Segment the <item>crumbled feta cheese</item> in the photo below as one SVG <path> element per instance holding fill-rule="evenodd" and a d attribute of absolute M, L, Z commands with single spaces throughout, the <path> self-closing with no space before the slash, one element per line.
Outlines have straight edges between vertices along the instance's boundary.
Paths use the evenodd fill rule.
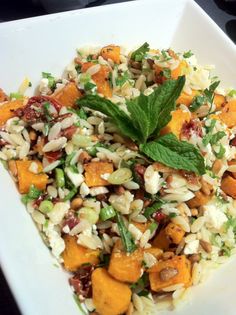
<path fill-rule="evenodd" d="M 160 190 L 161 186 L 160 176 L 158 172 L 154 170 L 153 166 L 151 165 L 149 166 L 148 166 L 144 174 L 145 185 L 145 189 L 148 193 L 153 194 L 155 194 Z"/>
<path fill-rule="evenodd" d="M 51 212 L 48 213 L 48 216 L 52 222 L 52 223 L 57 224 L 59 224 L 62 220 L 69 209 L 70 207 L 68 203 L 60 202 L 59 202 L 55 204 Z"/>
<path fill-rule="evenodd" d="M 73 172 L 70 168 L 66 168 L 65 171 L 67 175 L 71 181 L 74 185 L 76 187 L 78 187 L 83 183 L 84 179 L 83 175 L 78 173 Z"/>
<path fill-rule="evenodd" d="M 36 162 L 32 162 L 30 165 L 28 170 L 33 173 L 36 174 L 38 174 L 38 164 Z"/>
<path fill-rule="evenodd" d="M 109 192 L 109 191 L 106 187 L 100 186 L 102 187 L 98 187 L 90 188 L 90 192 L 91 196 L 96 196 L 101 194 L 105 194 Z"/>
<path fill-rule="evenodd" d="M 114 194 L 110 196 L 109 201 L 111 204 L 115 209 L 123 214 L 129 214 L 131 211 L 130 207 L 131 203 L 132 202 L 134 197 L 133 196 L 129 191 L 125 191 L 125 193 L 119 196 Z"/>
<path fill-rule="evenodd" d="M 184 253 L 185 255 L 196 254 L 198 251 L 199 244 L 199 240 L 194 240 L 192 241 L 187 243 L 184 249 Z"/>
<path fill-rule="evenodd" d="M 87 186 L 85 182 L 83 182 L 80 187 L 80 193 L 82 197 L 83 197 L 87 196 L 90 192 L 90 190 L 88 186 Z"/>
<path fill-rule="evenodd" d="M 48 94 L 49 91 L 50 93 L 50 89 L 48 85 L 49 84 L 49 80 L 46 78 L 42 78 L 40 82 L 39 89 L 40 93 L 44 95 Z"/>
<path fill-rule="evenodd" d="M 203 207 L 204 211 L 205 223 L 208 228 L 213 228 L 217 230 L 219 230 L 226 221 L 228 220 L 226 215 L 218 208 L 214 205 L 206 205 L 204 206 Z"/>

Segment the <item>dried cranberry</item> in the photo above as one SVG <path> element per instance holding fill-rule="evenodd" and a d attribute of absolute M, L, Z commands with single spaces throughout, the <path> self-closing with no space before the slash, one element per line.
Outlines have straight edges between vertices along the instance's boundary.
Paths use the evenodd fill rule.
<path fill-rule="evenodd" d="M 85 298 L 90 298 L 92 295 L 91 279 L 91 275 L 94 269 L 94 266 L 92 265 L 88 265 L 86 266 L 80 267 L 74 276 L 71 278 L 69 280 L 70 285 L 73 286 L 73 287 L 75 291 L 79 296 L 83 296 Z"/>
<path fill-rule="evenodd" d="M 231 140 L 230 145 L 232 146 L 236 146 L 236 137 L 235 137 Z"/>
<path fill-rule="evenodd" d="M 70 140 L 74 134 L 76 132 L 77 128 L 76 126 L 71 126 L 63 130 L 62 135 L 63 136 Z"/>
<path fill-rule="evenodd" d="M 74 228 L 79 222 L 79 218 L 78 218 L 73 210 L 70 210 L 66 215 L 65 219 L 63 223 L 63 227 L 68 226 L 70 230 Z"/>
<path fill-rule="evenodd" d="M 15 114 L 19 117 L 25 121 L 29 123 L 34 123 L 38 121 L 46 121 L 49 119 L 48 116 L 50 116 L 50 119 L 50 120 L 58 116 L 59 111 L 62 106 L 59 102 L 51 97 L 47 96 L 34 96 L 29 99 L 25 107 L 15 111 Z M 51 113 L 48 115 L 44 107 L 45 103 L 49 103 L 55 108 L 56 112 L 55 113 Z"/>
<path fill-rule="evenodd" d="M 45 157 L 46 157 L 49 163 L 51 163 L 55 161 L 60 159 L 61 158 L 63 153 L 61 152 L 63 151 L 58 150 L 60 151 L 50 152 L 45 153 Z"/>
<path fill-rule="evenodd" d="M 167 216 L 167 215 L 161 212 L 156 212 L 153 217 L 155 221 L 157 221 L 159 223 L 164 220 Z"/>
<path fill-rule="evenodd" d="M 185 138 L 190 139 L 191 135 L 194 134 L 199 135 L 197 136 L 202 137 L 203 135 L 202 131 L 201 124 L 199 121 L 193 120 L 188 121 L 190 122 L 185 122 L 182 127 L 181 134 L 181 136 Z"/>

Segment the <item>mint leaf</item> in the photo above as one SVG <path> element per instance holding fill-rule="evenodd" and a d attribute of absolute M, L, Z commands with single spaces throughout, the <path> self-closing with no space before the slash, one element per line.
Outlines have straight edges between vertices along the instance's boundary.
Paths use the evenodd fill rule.
<path fill-rule="evenodd" d="M 184 86 L 185 82 L 185 76 L 181 76 L 176 80 L 170 80 L 166 81 L 160 86 L 156 89 L 154 91 L 150 96 L 149 94 L 150 100 L 150 106 L 149 117 L 151 124 L 150 129 L 152 133 L 158 134 L 161 129 L 166 126 L 166 125 L 171 119 L 171 111 L 175 110 L 176 105 L 176 101 L 180 94 Z"/>
<path fill-rule="evenodd" d="M 217 132 L 216 134 L 212 135 L 211 139 L 210 140 L 211 145 L 217 144 L 217 142 L 223 138 L 225 135 L 226 137 L 226 133 L 222 131 Z"/>
<path fill-rule="evenodd" d="M 175 169 L 180 169 L 185 170 L 196 173 L 200 175 L 205 174 L 205 169 L 204 160 L 198 149 L 191 144 L 185 141 L 179 141 L 176 136 L 170 133 L 161 137 L 155 141 L 140 145 L 140 150 L 153 160 L 164 164 Z"/>
<path fill-rule="evenodd" d="M 153 93 L 148 96 L 142 94 L 135 99 L 127 102 L 127 107 L 131 115 L 133 123 L 137 129 L 141 130 L 142 134 L 142 143 L 146 142 L 147 140 L 152 134 L 157 135 L 162 128 L 171 120 L 171 113 L 175 108 L 176 99 L 178 98 L 182 90 L 185 83 L 185 76 L 179 78 L 176 80 L 171 80 L 165 81 L 162 85 L 155 89 Z"/>
<path fill-rule="evenodd" d="M 196 111 L 198 109 L 205 103 L 206 103 L 207 100 L 205 96 L 203 95 L 198 95 L 200 96 L 196 96 L 193 101 L 191 105 L 189 106 L 189 110 L 192 112 Z"/>
<path fill-rule="evenodd" d="M 181 92 L 185 83 L 185 77 L 183 76 L 175 80 L 171 80 L 165 81 L 162 85 L 155 89 L 151 95 L 147 96 L 142 94 L 136 98 L 127 102 L 127 108 L 131 116 L 128 115 L 115 104 L 114 105 L 111 101 L 101 97 L 93 95 L 87 95 L 77 101 L 77 105 L 84 106 L 101 112 L 108 116 L 117 126 L 121 133 L 140 143 L 145 143 L 149 137 L 153 135 L 156 136 L 159 132 L 171 119 L 171 113 L 175 108 L 175 103 Z"/>
<path fill-rule="evenodd" d="M 122 134 L 123 134 L 138 142 L 142 142 L 142 132 L 134 127 L 133 123 L 130 117 L 115 104 L 113 103 L 109 100 L 104 98 L 97 95 L 87 95 L 77 101 L 76 104 L 82 107 L 87 107 L 94 110 L 99 111 L 108 116 L 116 125 Z"/>
<path fill-rule="evenodd" d="M 131 59 L 138 62 L 142 60 L 147 52 L 149 51 L 149 45 L 146 41 L 145 43 L 131 54 Z"/>
<path fill-rule="evenodd" d="M 224 155 L 226 150 L 225 149 L 222 144 L 220 144 L 220 148 L 219 152 L 214 151 L 215 155 L 217 158 L 218 159 L 224 158 L 223 157 Z"/>
<path fill-rule="evenodd" d="M 194 55 L 190 49 L 189 51 L 185 52 L 184 51 L 183 57 L 187 59 L 188 58 L 189 58 Z"/>

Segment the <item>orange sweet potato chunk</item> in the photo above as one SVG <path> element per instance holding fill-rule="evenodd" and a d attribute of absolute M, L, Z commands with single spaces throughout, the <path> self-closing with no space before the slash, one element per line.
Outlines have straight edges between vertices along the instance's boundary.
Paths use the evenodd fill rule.
<path fill-rule="evenodd" d="M 168 238 L 171 242 L 175 244 L 179 244 L 182 240 L 185 234 L 184 230 L 178 225 L 171 222 L 171 223 L 168 224 L 165 229 L 165 233 Z"/>
<path fill-rule="evenodd" d="M 236 100 L 234 99 L 229 101 L 228 101 L 223 108 L 222 111 L 218 116 L 223 123 L 227 125 L 227 127 L 231 128 L 235 126 L 236 126 Z"/>
<path fill-rule="evenodd" d="M 96 84 L 98 93 L 100 93 L 104 95 L 104 97 L 111 97 L 112 95 L 112 90 L 109 83 L 109 79 L 108 79 L 110 71 L 107 65 L 101 65 L 101 67 L 99 71 L 93 75 L 92 74 L 92 78 Z M 90 67 L 94 66 L 94 63 L 90 62 L 87 62 L 83 64 L 81 70 L 82 72 L 86 72 Z"/>
<path fill-rule="evenodd" d="M 1 106 L 0 104 L 0 126 L 4 125 L 8 119 L 9 119 L 15 116 L 14 111 L 20 108 L 24 107 L 24 101 L 22 100 L 13 100 L 15 101 L 10 101 L 2 104 Z"/>
<path fill-rule="evenodd" d="M 221 110 L 225 102 L 225 96 L 216 93 L 215 95 L 214 93 L 214 97 L 213 102 L 215 105 L 217 110 Z"/>
<path fill-rule="evenodd" d="M 153 246 L 159 248 L 163 250 L 168 250 L 170 244 L 170 240 L 168 239 L 164 229 L 162 229 L 155 237 L 152 243 Z"/>
<path fill-rule="evenodd" d="M 101 175 L 106 174 L 111 174 L 113 171 L 113 164 L 108 162 L 92 162 L 84 165 L 85 173 L 85 181 L 88 186 L 88 187 L 105 186 L 109 185 L 109 182 L 101 177 Z"/>
<path fill-rule="evenodd" d="M 208 202 L 211 197 L 206 195 L 202 192 L 201 191 L 197 191 L 196 193 L 195 191 L 195 197 L 188 201 L 187 200 L 187 205 L 191 208 L 196 208 L 204 205 Z"/>
<path fill-rule="evenodd" d="M 65 243 L 65 249 L 63 253 L 62 252 L 62 257 L 64 261 L 64 265 L 65 269 L 72 272 L 72 271 L 76 271 L 81 265 L 89 263 L 91 264 L 95 264 L 95 265 L 99 263 L 99 257 L 100 251 L 98 250 L 94 250 L 86 248 L 76 243 L 76 237 L 68 235 L 63 236 Z"/>
<path fill-rule="evenodd" d="M 81 98 L 82 94 L 81 93 L 74 82 L 70 82 L 58 91 L 55 92 L 52 96 L 57 100 L 63 105 L 67 107 L 74 107 L 75 103 L 77 99 Z"/>
<path fill-rule="evenodd" d="M 114 61 L 115 63 L 119 64 L 120 62 L 120 46 L 113 45 L 109 45 L 104 47 L 101 49 L 101 56 L 106 60 L 110 59 Z"/>
<path fill-rule="evenodd" d="M 39 161 L 30 161 L 26 160 L 26 161 L 21 160 L 17 160 L 16 163 L 18 178 L 19 190 L 21 194 L 25 194 L 28 193 L 30 186 L 33 185 L 40 190 L 45 190 L 48 178 L 48 176 L 44 173 L 42 173 L 43 169 L 42 163 Z M 32 173 L 29 169 L 32 162 L 33 162 L 37 163 L 38 167 L 38 174 Z"/>
<path fill-rule="evenodd" d="M 122 245 L 120 240 L 118 240 L 115 245 L 113 249 L 110 261 L 108 270 L 109 274 L 119 281 L 133 283 L 137 282 L 141 275 L 142 262 L 143 258 L 143 252 L 140 248 L 131 253 L 127 255 L 127 253 L 123 251 Z"/>
<path fill-rule="evenodd" d="M 189 122 L 191 118 L 191 114 L 180 109 L 177 109 L 171 113 L 172 117 L 171 121 L 161 130 L 161 135 L 165 135 L 166 134 L 171 133 L 175 134 L 178 139 L 180 136 L 182 127 L 185 122 Z"/>
<path fill-rule="evenodd" d="M 187 257 L 183 255 L 181 256 L 175 256 L 171 259 L 169 259 L 165 261 L 160 261 L 155 264 L 155 265 L 148 270 L 149 274 L 149 278 L 152 291 L 158 292 L 167 287 L 177 284 L 181 284 L 181 283 L 186 287 L 187 287 L 191 285 L 191 265 L 190 261 L 186 258 Z M 164 272 L 168 270 L 168 268 L 173 268 L 177 270 L 177 274 L 170 278 L 166 278 L 162 277 L 163 273 Z"/>
<path fill-rule="evenodd" d="M 100 315 L 117 315 L 124 314 L 128 309 L 131 299 L 131 291 L 128 285 L 120 282 L 111 277 L 105 268 L 98 268 L 93 271 L 92 276 L 92 295 L 94 306 L 95 304 L 96 311 Z"/>
<path fill-rule="evenodd" d="M 183 104 L 187 106 L 190 106 L 192 104 L 194 97 L 199 93 L 195 90 L 192 90 L 192 93 L 190 94 L 185 93 L 187 92 L 182 92 L 176 102 L 178 104 Z"/>
<path fill-rule="evenodd" d="M 235 179 L 229 175 L 226 176 L 226 177 L 222 179 L 221 185 L 221 189 L 228 195 L 234 198 L 235 200 L 236 198 L 236 179 Z"/>

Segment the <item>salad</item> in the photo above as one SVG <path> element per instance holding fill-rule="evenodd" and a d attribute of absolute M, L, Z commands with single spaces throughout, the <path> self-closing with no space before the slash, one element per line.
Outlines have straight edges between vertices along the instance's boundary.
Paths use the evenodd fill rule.
<path fill-rule="evenodd" d="M 109 45 L 103 48 L 85 47 L 78 49 L 76 57 L 67 68 L 63 77 L 57 78 L 47 72 L 42 72 L 38 95 L 29 98 L 25 94 L 31 86 L 29 79 L 25 79 L 17 92 L 8 95 L 0 88 L 0 159 L 9 172 L 22 195 L 21 199 L 37 226 L 45 243 L 64 268 L 70 273 L 69 283 L 74 291 L 74 296 L 82 312 L 102 315 L 137 314 L 154 314 L 158 310 L 166 308 L 173 309 L 183 301 L 191 287 L 203 281 L 210 270 L 223 263 L 235 253 L 236 207 L 236 90 L 219 88 L 220 80 L 212 74 L 213 66 L 199 66 L 195 55 L 190 51 L 178 53 L 170 49 L 151 49 L 147 42 L 137 49 L 129 52 L 117 45 Z"/>

